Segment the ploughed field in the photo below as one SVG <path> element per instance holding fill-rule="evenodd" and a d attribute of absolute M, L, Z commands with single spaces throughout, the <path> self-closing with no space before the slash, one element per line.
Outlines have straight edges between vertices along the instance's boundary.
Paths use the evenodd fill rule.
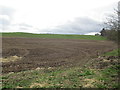
<path fill-rule="evenodd" d="M 114 49 L 117 48 L 117 45 L 110 41 L 106 41 L 100 40 L 102 41 L 94 40 L 90 40 L 72 39 L 52 39 L 46 38 L 48 39 L 42 38 L 34 38 L 16 37 L 3 37 L 2 40 L 2 55 L 3 61 L 6 60 L 6 62 L 2 62 L 3 71 L 1 72 L 5 73 L 14 72 L 18 72 L 28 70 L 33 70 L 37 68 L 41 68 L 58 67 L 64 67 L 81 66 L 85 65 L 91 59 L 89 59 L 105 53 Z M 8 58 L 8 62 L 7 60 Z"/>

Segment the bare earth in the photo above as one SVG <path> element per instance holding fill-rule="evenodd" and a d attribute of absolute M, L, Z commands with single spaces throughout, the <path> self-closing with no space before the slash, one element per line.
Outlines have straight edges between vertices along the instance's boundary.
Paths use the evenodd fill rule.
<path fill-rule="evenodd" d="M 28 70 L 39 68 L 58 67 L 68 67 L 77 65 L 81 66 L 85 64 L 91 58 L 95 57 L 104 53 L 108 51 L 110 51 L 118 47 L 117 46 L 115 43 L 114 43 L 110 41 L 104 41 L 88 40 L 84 40 L 66 39 L 54 39 L 36 38 L 29 38 L 7 37 L 3 37 L 2 40 L 2 58 L 6 60 L 12 60 L 8 62 L 2 62 L 3 72 L 3 73 L 16 72 Z M 16 59 L 10 59 L 14 57 L 16 57 Z"/>

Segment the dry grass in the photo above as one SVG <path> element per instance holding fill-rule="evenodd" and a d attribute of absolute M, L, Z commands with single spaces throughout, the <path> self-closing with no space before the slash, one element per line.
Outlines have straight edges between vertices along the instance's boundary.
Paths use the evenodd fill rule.
<path fill-rule="evenodd" d="M 12 61 L 13 62 L 21 59 L 23 57 L 19 57 L 15 55 L 16 56 L 12 56 L 5 58 L 0 58 L 0 62 L 11 62 Z"/>
<path fill-rule="evenodd" d="M 33 83 L 30 85 L 30 88 L 40 87 L 38 88 L 42 87 L 45 87 L 50 85 L 47 83 Z"/>
<path fill-rule="evenodd" d="M 93 83 L 97 82 L 98 81 L 94 78 L 90 79 L 84 79 L 85 85 L 83 85 L 84 87 L 89 88 L 94 88 L 95 87 Z"/>

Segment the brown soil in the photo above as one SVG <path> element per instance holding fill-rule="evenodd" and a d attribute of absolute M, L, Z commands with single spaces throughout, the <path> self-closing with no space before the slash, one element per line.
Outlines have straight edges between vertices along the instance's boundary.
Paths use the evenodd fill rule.
<path fill-rule="evenodd" d="M 5 58 L 12 56 L 15 56 L 22 57 L 21 59 L 14 62 L 3 62 L 2 65 L 3 69 L 3 73 L 13 72 L 17 72 L 27 70 L 35 69 L 39 67 L 45 67 L 43 68 L 50 67 L 61 67 L 59 66 L 67 67 L 71 66 L 78 65 L 82 66 L 83 65 L 90 60 L 89 58 L 95 57 L 108 51 L 110 51 L 118 47 L 117 46 L 117 45 L 110 41 L 103 41 L 87 40 L 83 40 L 65 39 L 51 39 L 33 38 L 29 38 L 7 37 L 3 37 L 2 40 L 2 57 Z"/>

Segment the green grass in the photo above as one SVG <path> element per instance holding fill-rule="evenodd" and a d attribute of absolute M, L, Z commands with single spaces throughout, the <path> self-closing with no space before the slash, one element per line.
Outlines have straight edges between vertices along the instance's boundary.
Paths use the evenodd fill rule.
<path fill-rule="evenodd" d="M 76 87 L 78 88 L 82 86 L 82 79 L 83 75 L 85 76 L 89 76 L 95 74 L 90 72 L 92 71 L 88 70 L 85 70 L 87 69 L 82 70 L 79 68 L 69 68 L 71 69 L 61 70 L 57 70 L 53 71 L 49 69 L 49 70 L 47 69 L 43 71 L 44 70 L 37 70 L 22 72 L 17 73 L 7 74 L 2 77 L 3 81 L 3 88 L 15 88 L 19 86 L 19 87 L 28 88 L 32 87 L 33 88 L 59 88 L 63 87 L 64 88 L 76 88 Z"/>
<path fill-rule="evenodd" d="M 100 71 L 99 73 L 100 73 L 97 77 L 98 80 L 102 82 L 105 82 L 103 83 L 96 83 L 96 86 L 99 88 L 120 88 L 118 81 L 118 74 L 120 70 L 118 69 L 120 69 L 120 65 L 113 65 L 109 67 L 108 67 L 103 70 Z"/>
<path fill-rule="evenodd" d="M 120 55 L 120 48 L 106 53 L 105 52 L 104 56 L 120 56 L 119 53 Z"/>
<path fill-rule="evenodd" d="M 110 67 L 109 67 L 102 70 L 92 69 L 86 67 L 86 68 L 73 67 L 68 69 L 68 68 L 63 70 L 61 69 L 45 69 L 25 71 L 16 73 L 14 73 L 3 75 L 2 80 L 3 78 L 3 88 L 15 88 L 17 87 L 28 88 L 32 87 L 30 88 L 78 88 L 83 87 L 88 84 L 94 86 L 94 88 L 119 88 L 119 86 L 116 82 L 115 78 L 113 77 L 116 77 L 120 66 L 119 65 L 115 65 Z M 90 81 L 85 81 L 88 80 Z"/>
<path fill-rule="evenodd" d="M 27 33 L 18 32 L 14 33 L 2 33 L 3 38 L 4 36 L 11 37 L 30 37 L 43 38 L 56 38 L 69 39 L 82 39 L 95 40 L 107 40 L 107 39 L 101 36 L 85 35 L 72 35 L 58 34 L 37 34 Z"/>

